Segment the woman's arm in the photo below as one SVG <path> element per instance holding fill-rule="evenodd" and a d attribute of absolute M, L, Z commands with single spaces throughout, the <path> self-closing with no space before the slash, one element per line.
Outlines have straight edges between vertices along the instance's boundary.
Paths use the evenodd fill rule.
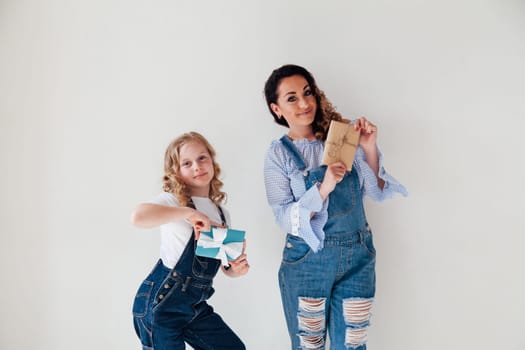
<path fill-rule="evenodd" d="M 384 180 L 379 177 L 379 157 L 377 147 L 377 127 L 374 125 L 363 116 L 355 120 L 353 125 L 355 130 L 360 130 L 360 136 L 359 143 L 363 150 L 365 156 L 365 160 L 375 175 L 377 179 L 377 186 L 382 190 L 385 184 Z"/>
<path fill-rule="evenodd" d="M 363 149 L 365 155 L 365 159 L 367 163 L 375 175 L 377 179 L 377 186 L 382 190 L 383 190 L 385 185 L 385 181 L 379 177 L 379 156 L 377 148 L 377 147 L 374 143 L 373 147 L 368 147 Z"/>
<path fill-rule="evenodd" d="M 355 121 L 354 128 L 361 131 L 359 146 L 356 152 L 354 163 L 358 173 L 363 194 L 368 196 L 375 201 L 381 201 L 391 197 L 396 193 L 400 193 L 404 196 L 408 195 L 406 188 L 387 172 L 382 165 L 383 161 L 383 156 L 377 145 L 377 127 L 368 121 L 364 116 Z"/>
<path fill-rule="evenodd" d="M 320 237 L 324 237 L 323 227 L 327 219 L 326 205 L 327 201 L 323 202 L 318 186 L 313 186 L 309 189 L 305 191 L 302 175 L 297 179 L 289 177 L 285 168 L 286 156 L 284 152 L 287 152 L 274 143 L 266 155 L 264 169 L 264 178 L 267 198 L 268 202 L 272 208 L 277 223 L 285 233 L 289 233 L 303 238 L 311 246 L 314 251 L 317 251 L 321 245 Z M 312 212 L 316 213 L 312 218 Z M 297 187 L 292 190 L 293 185 Z"/>

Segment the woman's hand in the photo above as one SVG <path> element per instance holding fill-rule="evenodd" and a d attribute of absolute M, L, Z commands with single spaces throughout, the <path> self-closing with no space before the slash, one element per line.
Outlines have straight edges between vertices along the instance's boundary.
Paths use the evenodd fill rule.
<path fill-rule="evenodd" d="M 354 127 L 355 131 L 360 130 L 360 138 L 359 143 L 364 150 L 369 150 L 376 147 L 377 135 L 377 127 L 369 121 L 363 116 L 355 120 Z"/>
<path fill-rule="evenodd" d="M 324 176 L 323 180 L 319 188 L 319 191 L 324 202 L 328 196 L 335 188 L 336 184 L 340 182 L 343 178 L 347 170 L 346 166 L 343 162 L 339 161 L 327 166 L 326 172 Z"/>
<path fill-rule="evenodd" d="M 227 270 L 223 265 L 222 270 L 227 276 L 232 277 L 238 277 L 246 274 L 249 270 L 250 266 L 247 260 L 247 255 L 245 254 L 246 244 L 246 240 L 244 240 L 243 245 L 242 254 L 236 259 L 230 262 L 229 260 L 230 266 Z"/>

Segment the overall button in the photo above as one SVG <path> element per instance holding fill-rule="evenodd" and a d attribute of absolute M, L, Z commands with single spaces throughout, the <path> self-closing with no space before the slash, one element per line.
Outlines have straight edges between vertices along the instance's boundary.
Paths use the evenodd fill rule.
<path fill-rule="evenodd" d="M 164 295 L 160 294 L 162 295 L 159 295 L 158 299 L 159 297 L 159 300 L 162 300 L 164 297 Z"/>
<path fill-rule="evenodd" d="M 309 172 L 308 170 L 307 170 L 303 172 L 303 176 L 306 177 L 308 176 Z"/>
<path fill-rule="evenodd" d="M 169 284 L 165 284 L 164 287 L 166 289 L 170 288 Z"/>

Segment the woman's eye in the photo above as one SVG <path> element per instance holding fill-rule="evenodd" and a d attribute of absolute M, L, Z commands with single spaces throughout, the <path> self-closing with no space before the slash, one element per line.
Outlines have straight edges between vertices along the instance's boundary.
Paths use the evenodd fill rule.
<path fill-rule="evenodd" d="M 290 96 L 292 97 L 289 97 L 287 101 L 290 102 L 295 102 L 296 101 L 296 97 L 294 96 Z"/>
<path fill-rule="evenodd" d="M 305 96 L 311 96 L 312 95 L 312 91 L 310 90 L 306 90 L 305 92 Z"/>

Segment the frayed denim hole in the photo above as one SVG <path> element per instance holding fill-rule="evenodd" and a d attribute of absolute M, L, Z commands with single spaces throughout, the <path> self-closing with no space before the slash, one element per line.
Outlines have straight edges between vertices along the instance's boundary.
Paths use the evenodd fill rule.
<path fill-rule="evenodd" d="M 355 348 L 359 346 L 364 345 L 367 341 L 367 329 L 365 328 L 358 328 L 356 329 L 352 328 L 348 328 L 346 329 L 345 340 L 345 345 L 348 347 Z"/>
<path fill-rule="evenodd" d="M 347 326 L 345 337 L 345 345 L 353 348 L 365 344 L 367 340 L 367 330 L 370 323 L 371 311 L 373 304 L 373 298 L 351 298 L 343 300 L 343 311 L 345 322 Z"/>
<path fill-rule="evenodd" d="M 300 332 L 299 336 L 302 349 L 323 349 L 325 342 L 325 332 L 326 326 L 325 311 L 326 297 L 317 298 L 299 297 L 298 304 L 298 328 Z"/>
<path fill-rule="evenodd" d="M 301 349 L 314 350 L 320 350 L 324 349 L 325 340 L 324 338 L 324 334 L 318 335 L 312 335 L 300 334 L 299 336 Z"/>
<path fill-rule="evenodd" d="M 352 298 L 343 300 L 343 313 L 346 325 L 359 325 L 368 323 L 370 319 L 373 302 L 373 298 Z"/>

